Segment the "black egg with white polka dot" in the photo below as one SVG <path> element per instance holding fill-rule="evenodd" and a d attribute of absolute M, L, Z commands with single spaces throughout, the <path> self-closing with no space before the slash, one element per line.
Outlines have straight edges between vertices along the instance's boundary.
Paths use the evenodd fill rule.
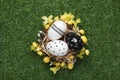
<path fill-rule="evenodd" d="M 82 38 L 81 40 L 80 36 L 73 32 L 69 32 L 71 33 L 66 34 L 66 42 L 68 45 L 70 50 L 71 48 L 71 50 L 80 51 L 81 50 L 84 44 L 83 43 Z"/>

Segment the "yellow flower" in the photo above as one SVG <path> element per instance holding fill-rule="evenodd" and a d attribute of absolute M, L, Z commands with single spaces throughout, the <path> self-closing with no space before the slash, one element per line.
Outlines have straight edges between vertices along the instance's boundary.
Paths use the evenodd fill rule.
<path fill-rule="evenodd" d="M 36 51 L 38 46 L 39 46 L 39 44 L 35 42 L 33 42 L 31 46 L 31 50 L 34 51 Z"/>
<path fill-rule="evenodd" d="M 49 25 L 53 23 L 53 18 L 52 20 L 53 16 L 51 14 L 49 17 L 43 16 L 42 19 L 44 20 L 43 24 L 44 26 L 48 24 L 49 24 Z"/>
<path fill-rule="evenodd" d="M 74 26 L 77 27 L 78 27 L 77 24 L 81 22 L 79 18 L 74 22 Z"/>
<path fill-rule="evenodd" d="M 40 17 L 44 20 L 47 20 L 47 17 L 45 16 Z"/>
<path fill-rule="evenodd" d="M 77 58 L 78 56 L 81 60 L 83 57 L 83 53 L 81 51 L 78 55 L 77 53 Z"/>
<path fill-rule="evenodd" d="M 32 44 L 33 47 L 37 48 L 39 45 L 38 43 L 34 42 Z"/>
<path fill-rule="evenodd" d="M 50 70 L 54 73 L 52 74 L 56 74 L 59 69 L 60 71 L 60 67 L 51 67 Z"/>
<path fill-rule="evenodd" d="M 78 18 L 76 21 L 76 24 L 80 23 L 82 21 Z"/>
<path fill-rule="evenodd" d="M 85 52 L 86 55 L 89 55 L 89 53 L 90 55 L 89 50 L 86 49 Z"/>
<path fill-rule="evenodd" d="M 84 55 L 85 53 L 85 47 L 83 47 L 80 52 L 80 54 Z"/>
<path fill-rule="evenodd" d="M 85 47 L 83 47 L 82 49 L 84 52 L 85 48 Z"/>
<path fill-rule="evenodd" d="M 49 19 L 48 23 L 51 24 L 53 23 L 53 19 Z"/>
<path fill-rule="evenodd" d="M 47 18 L 52 19 L 53 17 L 53 15 L 51 15 Z"/>
<path fill-rule="evenodd" d="M 70 13 L 65 12 L 63 15 L 61 15 L 60 19 L 64 21 L 68 21 L 74 19 L 74 15 L 73 15 Z"/>
<path fill-rule="evenodd" d="M 43 62 L 45 63 L 49 63 L 50 61 L 50 57 L 46 56 L 45 58 L 44 56 Z"/>
<path fill-rule="evenodd" d="M 53 64 L 57 67 L 61 66 L 60 65 L 60 62 L 56 62 Z"/>
<path fill-rule="evenodd" d="M 45 24 L 45 29 L 49 29 L 50 25 L 48 23 L 46 26 Z"/>
<path fill-rule="evenodd" d="M 39 45 L 36 49 L 36 51 L 40 51 L 42 49 Z"/>
<path fill-rule="evenodd" d="M 40 56 L 44 55 L 43 54 L 43 52 L 39 51 L 36 53 Z"/>
<path fill-rule="evenodd" d="M 61 62 L 60 66 L 63 67 L 65 66 L 65 62 Z"/>
<path fill-rule="evenodd" d="M 32 51 L 36 51 L 36 48 L 32 45 L 31 44 L 31 49 Z"/>
<path fill-rule="evenodd" d="M 43 23 L 43 27 L 44 26 L 48 24 L 48 21 L 44 21 Z"/>
<path fill-rule="evenodd" d="M 69 59 L 73 59 L 74 57 L 74 55 L 70 55 L 69 58 Z"/>
<path fill-rule="evenodd" d="M 86 36 L 81 36 L 82 41 L 85 43 L 87 43 L 87 41 L 88 41 Z"/>
<path fill-rule="evenodd" d="M 68 63 L 68 69 L 71 69 L 69 70 L 73 69 L 74 65 L 74 63 Z"/>
<path fill-rule="evenodd" d="M 82 29 L 80 30 L 79 31 L 80 34 L 84 34 L 86 32 Z"/>
<path fill-rule="evenodd" d="M 44 16 L 41 18 L 45 21 L 46 21 L 53 18 L 53 16 L 51 15 L 48 17 Z"/>
<path fill-rule="evenodd" d="M 59 20 L 59 17 L 57 16 L 53 19 L 55 20 Z"/>
<path fill-rule="evenodd" d="M 71 24 L 75 24 L 75 21 L 74 20 L 70 20 L 66 22 L 71 25 Z"/>

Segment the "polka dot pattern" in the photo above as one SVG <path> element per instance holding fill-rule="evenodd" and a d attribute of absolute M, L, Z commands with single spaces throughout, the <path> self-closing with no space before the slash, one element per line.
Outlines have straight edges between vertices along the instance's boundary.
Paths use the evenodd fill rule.
<path fill-rule="evenodd" d="M 54 41 L 50 41 L 46 46 L 47 51 L 51 54 L 55 56 L 63 56 L 67 54 L 68 50 L 68 46 L 64 41 L 58 40 L 52 40 Z"/>
<path fill-rule="evenodd" d="M 66 37 L 66 42 L 71 50 L 77 50 L 77 51 L 81 50 L 83 46 L 83 42 L 81 38 L 80 39 L 80 35 L 79 37 L 76 33 L 71 32 L 67 34 Z"/>

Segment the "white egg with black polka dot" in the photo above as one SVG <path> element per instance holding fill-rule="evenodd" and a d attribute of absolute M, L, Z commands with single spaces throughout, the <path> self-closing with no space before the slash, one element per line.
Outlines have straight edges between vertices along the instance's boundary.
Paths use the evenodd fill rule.
<path fill-rule="evenodd" d="M 49 41 L 51 42 L 47 43 L 46 48 L 46 50 L 51 54 L 55 56 L 63 56 L 67 54 L 68 50 L 68 45 L 66 44 L 67 43 L 61 40 L 52 40 L 54 41 Z"/>

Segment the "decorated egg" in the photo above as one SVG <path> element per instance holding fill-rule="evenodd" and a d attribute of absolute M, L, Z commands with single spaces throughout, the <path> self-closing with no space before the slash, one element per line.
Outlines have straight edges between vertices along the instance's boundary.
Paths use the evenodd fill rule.
<path fill-rule="evenodd" d="M 65 22 L 58 20 L 60 21 L 55 21 L 50 27 L 48 31 L 48 38 L 51 40 L 56 40 L 62 37 L 65 33 L 67 29 L 67 26 Z"/>
<path fill-rule="evenodd" d="M 47 43 L 46 48 L 46 50 L 51 54 L 55 56 L 63 56 L 67 54 L 68 50 L 68 46 L 64 41 L 60 40 L 52 40 L 54 41 L 49 41 L 51 42 Z"/>
<path fill-rule="evenodd" d="M 77 51 L 81 50 L 83 46 L 83 42 L 81 38 L 80 39 L 80 35 L 79 37 L 76 33 L 71 32 L 67 34 L 66 35 L 66 42 L 71 50 L 76 50 Z"/>

